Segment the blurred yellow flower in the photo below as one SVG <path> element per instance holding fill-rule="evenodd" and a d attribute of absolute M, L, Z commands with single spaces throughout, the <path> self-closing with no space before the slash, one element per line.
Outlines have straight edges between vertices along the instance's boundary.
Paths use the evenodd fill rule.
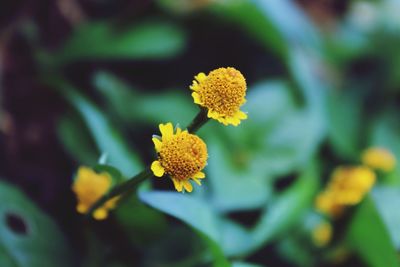
<path fill-rule="evenodd" d="M 362 157 L 362 163 L 374 169 L 381 170 L 387 172 L 388 172 L 392 171 L 395 167 L 396 163 L 396 159 L 394 155 L 388 150 L 384 148 L 378 147 L 371 147 L 363 152 Z"/>
<path fill-rule="evenodd" d="M 175 133 L 171 123 L 166 124 L 160 124 L 159 127 L 161 133 L 161 137 L 153 136 L 153 140 L 158 157 L 158 159 L 152 163 L 151 168 L 155 176 L 162 177 L 166 172 L 171 178 L 177 191 L 181 192 L 184 189 L 190 193 L 193 189 L 192 185 L 189 180 L 191 179 L 201 186 L 201 179 L 205 178 L 205 175 L 202 171 L 206 165 L 208 156 L 206 144 L 196 135 L 188 133 L 188 131 L 182 131 L 178 126 Z"/>
<path fill-rule="evenodd" d="M 334 218 L 338 217 L 342 214 L 344 210 L 344 206 L 339 204 L 335 201 L 334 194 L 334 192 L 326 190 L 325 190 L 318 195 L 315 202 L 315 206 L 318 211 L 322 213 L 330 216 Z"/>
<path fill-rule="evenodd" d="M 312 239 L 314 243 L 317 247 L 323 247 L 325 246 L 331 241 L 332 237 L 332 231 L 333 233 L 332 225 L 328 222 L 322 222 L 319 224 L 313 229 L 312 234 Z"/>
<path fill-rule="evenodd" d="M 349 206 L 358 204 L 370 190 L 374 184 L 376 179 L 376 175 L 369 167 L 361 166 L 352 166 L 348 167 L 339 167 L 335 169 L 329 182 L 325 190 L 318 195 L 315 203 L 316 209 L 325 214 L 335 217 L 340 216 L 346 206 Z"/>
<path fill-rule="evenodd" d="M 73 190 L 77 197 L 78 203 L 76 208 L 78 212 L 84 214 L 88 212 L 91 206 L 105 194 L 110 188 L 112 184 L 112 179 L 110 175 L 106 173 L 102 173 L 98 174 L 93 170 L 87 167 L 83 166 L 78 169 L 78 171 L 75 180 L 72 186 L 72 190 Z M 109 210 L 115 207 L 119 197 L 114 197 L 105 203 L 104 205 L 93 212 L 93 217 L 98 220 L 102 220 L 107 218 Z"/>
<path fill-rule="evenodd" d="M 193 91 L 192 96 L 195 103 L 200 105 L 208 110 L 207 117 L 214 119 L 225 125 L 239 125 L 241 121 L 247 118 L 247 114 L 240 110 L 240 108 L 246 101 L 245 97 L 247 87 L 245 79 L 241 72 L 231 67 L 226 68 L 219 68 L 210 72 L 208 75 L 201 73 L 195 76 L 195 79 L 190 87 Z"/>

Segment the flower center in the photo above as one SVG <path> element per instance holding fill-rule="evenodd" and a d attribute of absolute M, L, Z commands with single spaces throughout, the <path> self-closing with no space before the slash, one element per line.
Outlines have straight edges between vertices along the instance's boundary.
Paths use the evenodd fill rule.
<path fill-rule="evenodd" d="M 167 173 L 176 179 L 185 180 L 202 170 L 206 165 L 207 157 L 208 157 L 206 144 L 197 136 L 183 131 L 182 133 L 175 135 L 168 140 L 164 142 L 160 152 L 159 153 L 159 161 Z"/>
<path fill-rule="evenodd" d="M 211 71 L 205 80 L 199 84 L 200 89 L 198 92 L 202 101 L 206 107 L 225 116 L 233 116 L 239 109 L 241 105 L 245 103 L 246 87 L 246 81 L 242 74 L 234 68 L 229 67 L 227 68 L 221 68 Z"/>

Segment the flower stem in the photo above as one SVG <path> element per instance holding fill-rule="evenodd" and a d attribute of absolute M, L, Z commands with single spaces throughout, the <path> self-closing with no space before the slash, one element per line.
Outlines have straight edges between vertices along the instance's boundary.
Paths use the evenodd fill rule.
<path fill-rule="evenodd" d="M 135 188 L 143 181 L 153 176 L 153 174 L 150 168 L 146 168 L 141 172 L 128 180 L 121 183 L 117 185 L 93 204 L 89 210 L 86 215 L 90 217 L 94 211 L 98 208 L 102 206 L 109 200 L 115 197 L 130 191 Z"/>
<path fill-rule="evenodd" d="M 194 133 L 202 127 L 209 119 L 207 115 L 207 110 L 202 108 L 187 128 L 188 132 L 193 133 Z"/>

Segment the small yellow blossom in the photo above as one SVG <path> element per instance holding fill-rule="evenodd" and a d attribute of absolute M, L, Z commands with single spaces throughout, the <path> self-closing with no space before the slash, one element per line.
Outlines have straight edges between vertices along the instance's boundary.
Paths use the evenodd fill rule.
<path fill-rule="evenodd" d="M 318 247 L 323 247 L 325 246 L 331 241 L 332 237 L 332 231 L 333 233 L 332 225 L 328 222 L 322 222 L 315 227 L 312 232 L 312 237 L 314 244 Z"/>
<path fill-rule="evenodd" d="M 247 118 L 247 114 L 240 110 L 240 108 L 246 101 L 245 97 L 247 87 L 245 79 L 241 73 L 241 72 L 231 67 L 226 68 L 219 68 L 210 72 L 208 75 L 201 73 L 195 76 L 195 79 L 190 87 L 193 91 L 192 96 L 195 103 L 200 105 L 208 110 L 207 116 L 220 122 L 226 125 L 230 124 L 235 126 L 239 125 L 241 121 Z"/>
<path fill-rule="evenodd" d="M 388 150 L 384 148 L 378 147 L 373 147 L 364 151 L 362 155 L 362 163 L 374 169 L 381 170 L 387 172 L 388 172 L 392 171 L 395 167 L 396 163 L 396 159 L 394 155 Z"/>
<path fill-rule="evenodd" d="M 325 190 L 318 195 L 315 202 L 316 209 L 323 213 L 333 217 L 337 217 L 341 215 L 345 207 L 355 205 L 359 203 L 370 190 L 374 184 L 376 179 L 376 175 L 369 167 L 361 166 L 351 166 L 349 167 L 339 167 L 335 169 L 329 182 Z"/>
<path fill-rule="evenodd" d="M 191 179 L 201 186 L 201 179 L 205 178 L 205 175 L 202 171 L 206 165 L 208 156 L 206 144 L 198 136 L 191 134 L 186 130 L 182 131 L 178 126 L 175 133 L 171 123 L 166 124 L 160 124 L 159 127 L 161 133 L 161 137 L 153 136 L 153 142 L 158 156 L 158 160 L 154 161 L 151 166 L 154 175 L 161 178 L 166 172 L 171 178 L 177 191 L 181 192 L 184 189 L 190 193 L 193 189 L 192 185 L 189 180 Z"/>
<path fill-rule="evenodd" d="M 368 193 L 374 184 L 376 179 L 376 175 L 369 167 L 361 166 L 357 166 L 353 167 L 337 167 L 333 173 L 328 189 L 329 191 L 335 192 L 334 197 L 336 203 L 346 205 L 354 205 L 360 202 L 363 198 L 366 193 Z"/>
<path fill-rule="evenodd" d="M 72 189 L 76 195 L 78 200 L 78 203 L 76 208 L 78 212 L 84 214 L 88 212 L 91 206 L 105 194 L 110 188 L 112 184 L 112 179 L 108 173 L 102 173 L 98 174 L 93 170 L 87 167 L 82 166 L 78 170 L 75 180 L 73 184 Z M 109 210 L 115 207 L 119 197 L 114 197 L 108 201 L 101 207 L 94 211 L 93 217 L 98 220 L 102 220 L 107 218 Z"/>
<path fill-rule="evenodd" d="M 315 202 L 315 206 L 317 210 L 324 214 L 329 215 L 334 218 L 340 217 L 342 214 L 344 210 L 344 206 L 339 204 L 335 201 L 334 194 L 334 192 L 326 190 L 325 190 L 318 195 Z"/>

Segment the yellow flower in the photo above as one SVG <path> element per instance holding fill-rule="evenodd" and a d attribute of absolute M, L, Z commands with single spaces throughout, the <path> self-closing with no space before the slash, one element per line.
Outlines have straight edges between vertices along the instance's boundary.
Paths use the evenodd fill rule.
<path fill-rule="evenodd" d="M 337 167 L 333 173 L 329 186 L 328 184 L 328 190 L 334 192 L 334 198 L 336 203 L 346 205 L 354 205 L 360 202 L 363 198 L 366 193 L 368 193 L 374 184 L 376 179 L 376 175 L 369 167 L 361 166 L 353 166 L 349 167 Z"/>
<path fill-rule="evenodd" d="M 155 176 L 162 177 L 166 172 L 171 178 L 177 191 L 181 192 L 184 189 L 190 193 L 193 189 L 192 185 L 189 180 L 191 179 L 201 186 L 201 179 L 205 178 L 205 175 L 202 171 L 206 165 L 208 156 L 206 144 L 197 136 L 184 131 L 177 127 L 175 133 L 171 123 L 161 124 L 159 126 L 162 137 L 153 136 L 153 140 L 158 157 L 158 159 L 152 163 L 151 168 Z"/>
<path fill-rule="evenodd" d="M 334 194 L 333 192 L 329 191 L 322 191 L 317 197 L 315 202 L 315 206 L 318 211 L 322 213 L 330 216 L 334 218 L 341 216 L 344 210 L 344 206 L 339 204 L 335 201 Z"/>
<path fill-rule="evenodd" d="M 319 247 L 323 247 L 327 245 L 330 241 L 332 237 L 332 234 L 333 230 L 331 224 L 328 222 L 322 222 L 315 227 L 312 232 L 312 238 L 315 245 Z"/>
<path fill-rule="evenodd" d="M 341 215 L 346 207 L 358 204 L 370 190 L 374 184 L 376 179 L 376 175 L 370 168 L 363 166 L 352 166 L 348 167 L 339 167 L 335 169 L 329 182 L 325 190 L 318 195 L 315 202 L 316 209 L 321 212 L 332 217 L 337 217 Z"/>
<path fill-rule="evenodd" d="M 235 126 L 239 125 L 241 121 L 247 118 L 247 114 L 240 110 L 240 108 L 246 101 L 245 97 L 246 93 L 246 82 L 241 72 L 231 67 L 226 68 L 220 68 L 212 71 L 207 75 L 203 73 L 196 75 L 192 85 L 190 87 L 193 91 L 192 96 L 195 103 L 200 105 L 208 110 L 207 116 L 220 122 L 226 125 L 230 124 Z"/>
<path fill-rule="evenodd" d="M 362 155 L 362 163 L 374 169 L 381 170 L 387 172 L 388 172 L 392 171 L 395 167 L 396 163 L 396 159 L 394 155 L 388 150 L 384 148 L 377 147 L 373 147 L 364 151 Z"/>
<path fill-rule="evenodd" d="M 105 173 L 101 173 L 99 174 L 87 167 L 82 166 L 78 170 L 77 175 L 73 184 L 72 189 L 76 195 L 78 200 L 78 203 L 76 208 L 78 212 L 84 214 L 88 212 L 91 206 L 105 194 L 110 188 L 112 184 L 112 179 L 109 174 Z M 98 220 L 102 220 L 107 218 L 109 210 L 115 207 L 119 197 L 114 197 L 108 201 L 101 207 L 94 211 L 93 217 Z"/>

